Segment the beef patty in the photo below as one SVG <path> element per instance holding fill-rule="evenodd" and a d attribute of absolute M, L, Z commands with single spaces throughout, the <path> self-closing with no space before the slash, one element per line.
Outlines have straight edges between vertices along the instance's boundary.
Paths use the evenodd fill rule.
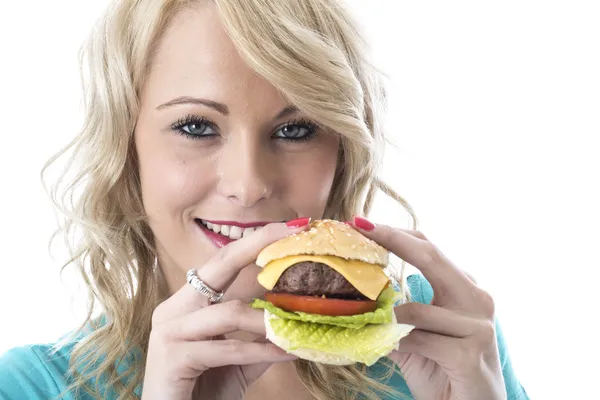
<path fill-rule="evenodd" d="M 353 299 L 367 300 L 367 298 L 363 295 L 353 286 L 339 273 L 325 264 L 315 262 L 305 261 L 290 266 L 281 276 L 272 290 L 275 293 L 286 293 L 299 295 L 318 296 L 324 295 L 330 298 Z"/>

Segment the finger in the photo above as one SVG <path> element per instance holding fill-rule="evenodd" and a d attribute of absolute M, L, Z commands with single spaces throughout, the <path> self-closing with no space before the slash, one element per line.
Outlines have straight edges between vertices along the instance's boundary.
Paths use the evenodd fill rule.
<path fill-rule="evenodd" d="M 440 250 L 430 242 L 412 235 L 402 230 L 393 228 L 386 225 L 375 225 L 359 217 L 355 217 L 352 225 L 364 235 L 378 243 L 421 271 L 425 277 L 431 284 L 437 299 L 443 301 L 448 298 L 461 300 L 461 303 L 473 302 L 471 293 L 474 286 L 472 281 L 446 257 L 442 254 Z"/>
<path fill-rule="evenodd" d="M 397 363 L 401 363 L 407 354 L 416 354 L 439 363 L 444 366 L 453 360 L 460 357 L 460 349 L 464 347 L 462 344 L 466 339 L 450 337 L 422 330 L 415 329 L 407 336 L 400 340 L 398 350 L 394 350 L 388 357 Z"/>
<path fill-rule="evenodd" d="M 450 310 L 435 306 L 414 302 L 398 306 L 394 310 L 398 322 L 415 326 L 416 329 L 453 337 L 460 338 L 469 336 L 476 332 L 478 326 L 474 320 Z"/>
<path fill-rule="evenodd" d="M 290 227 L 283 223 L 276 223 L 267 225 L 248 236 L 235 241 L 220 249 L 214 257 L 198 270 L 197 274 L 204 283 L 217 292 L 226 289 L 235 279 L 242 269 L 253 263 L 261 250 L 271 243 L 290 235 L 305 230 L 308 226 L 309 219 L 305 219 L 306 225 Z M 165 318 L 172 319 L 209 305 L 208 298 L 197 292 L 191 285 L 186 284 L 168 300 L 162 306 L 161 314 L 166 315 Z"/>
<path fill-rule="evenodd" d="M 225 290 L 230 285 L 241 270 L 248 265 L 255 262 L 260 251 L 270 244 L 294 233 L 298 233 L 304 230 L 308 227 L 308 219 L 305 225 L 296 228 L 292 228 L 283 223 L 276 223 L 270 224 L 262 228 L 245 238 L 236 241 L 224 247 L 207 263 L 198 270 L 198 274 L 204 282 L 216 291 Z"/>
<path fill-rule="evenodd" d="M 287 353 L 283 350 L 271 343 L 256 343 L 237 340 L 212 340 L 214 341 L 181 342 L 176 350 L 189 368 L 199 371 L 204 371 L 210 368 L 214 368 L 229 365 L 248 365 L 260 363 L 273 363 L 289 361 L 297 358 Z"/>
<path fill-rule="evenodd" d="M 251 332 L 262 335 L 266 335 L 263 310 L 253 309 L 239 300 L 233 300 L 228 302 L 213 305 L 209 307 L 205 307 L 172 320 L 164 328 L 169 337 L 181 340 L 195 341 L 239 331 Z"/>
<path fill-rule="evenodd" d="M 429 241 L 425 235 L 422 232 L 415 230 L 404 229 L 396 228 L 401 230 L 404 232 L 422 240 Z M 473 275 L 462 269 L 461 268 L 462 273 L 463 273 L 475 284 L 477 284 L 477 282 Z"/>
<path fill-rule="evenodd" d="M 428 240 L 425 235 L 421 232 L 416 230 L 403 229 L 399 229 L 402 230 L 404 232 L 422 240 L 428 241 Z"/>

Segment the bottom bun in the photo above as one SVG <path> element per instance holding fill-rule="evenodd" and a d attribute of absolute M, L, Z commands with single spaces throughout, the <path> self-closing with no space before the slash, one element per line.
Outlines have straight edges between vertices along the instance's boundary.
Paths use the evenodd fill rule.
<path fill-rule="evenodd" d="M 306 360 L 324 364 L 337 365 L 351 365 L 357 363 L 355 361 L 343 356 L 314 349 L 306 348 L 300 348 L 290 349 L 290 342 L 284 337 L 276 335 L 273 330 L 270 322 L 272 318 L 280 318 L 265 310 L 264 311 L 264 319 L 266 330 L 266 338 L 274 344 L 289 353 Z M 397 322 L 395 315 L 392 313 L 393 323 Z M 397 350 L 399 341 L 394 348 Z"/>

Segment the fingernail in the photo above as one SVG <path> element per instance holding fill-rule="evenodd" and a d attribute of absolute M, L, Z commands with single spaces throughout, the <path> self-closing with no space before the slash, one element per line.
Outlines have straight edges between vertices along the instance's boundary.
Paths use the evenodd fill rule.
<path fill-rule="evenodd" d="M 289 228 L 297 228 L 305 226 L 309 224 L 311 219 L 310 217 L 302 217 L 304 218 L 300 218 L 288 221 L 286 224 Z"/>
<path fill-rule="evenodd" d="M 355 216 L 353 221 L 355 226 L 365 231 L 371 231 L 376 227 L 373 223 L 366 219 L 358 216 Z"/>

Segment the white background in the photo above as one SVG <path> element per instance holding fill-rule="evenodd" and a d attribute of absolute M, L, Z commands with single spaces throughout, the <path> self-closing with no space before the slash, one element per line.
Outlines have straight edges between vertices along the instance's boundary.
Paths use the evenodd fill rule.
<path fill-rule="evenodd" d="M 355 0 L 351 2 L 371 38 L 378 63 L 392 80 L 388 128 L 399 148 L 389 150 L 383 176 L 411 202 L 420 218 L 422 231 L 458 265 L 472 273 L 494 296 L 516 372 L 533 399 L 589 398 L 595 392 L 599 355 L 592 323 L 599 315 L 595 293 L 598 283 L 599 214 L 600 56 L 600 13 L 595 1 L 411 2 Z M 1 1 L 0 6 L 0 202 L 3 213 L 0 229 L 0 352 L 19 344 L 50 341 L 75 326 L 82 314 L 83 296 L 59 279 L 59 268 L 66 255 L 58 251 L 51 259 L 46 244 L 55 226 L 52 209 L 39 181 L 39 170 L 47 157 L 74 136 L 80 125 L 81 115 L 77 51 L 84 37 L 106 0 Z M 398 206 L 381 198 L 372 219 L 406 226 Z M 65 282 L 72 282 L 71 275 L 65 274 Z"/>

